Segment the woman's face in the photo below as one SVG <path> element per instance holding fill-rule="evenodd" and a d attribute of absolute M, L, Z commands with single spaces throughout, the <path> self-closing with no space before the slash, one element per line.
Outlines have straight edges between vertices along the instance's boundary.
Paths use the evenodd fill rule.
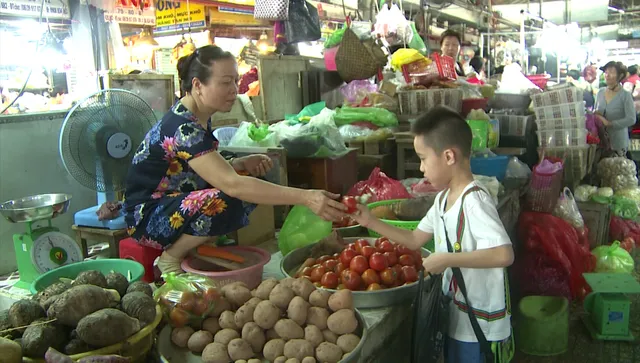
<path fill-rule="evenodd" d="M 605 81 L 606 83 L 609 87 L 613 87 L 620 83 L 620 78 L 618 74 L 617 69 L 614 67 L 610 67 L 606 69 L 604 73 L 605 77 Z"/>
<path fill-rule="evenodd" d="M 448 36 L 443 39 L 441 47 L 442 54 L 454 58 L 457 62 L 458 56 L 460 52 L 460 43 L 455 36 Z"/>
<path fill-rule="evenodd" d="M 237 62 L 233 59 L 223 59 L 215 61 L 210 67 L 211 75 L 205 84 L 201 83 L 199 89 L 200 94 L 198 96 L 203 106 L 215 112 L 230 112 L 236 100 L 238 89 L 238 79 Z"/>

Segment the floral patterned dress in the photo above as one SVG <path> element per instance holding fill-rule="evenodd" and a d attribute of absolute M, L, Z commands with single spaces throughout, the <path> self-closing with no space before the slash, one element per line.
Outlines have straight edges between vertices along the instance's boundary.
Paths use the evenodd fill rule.
<path fill-rule="evenodd" d="M 206 130 L 197 123 L 197 118 L 178 101 L 172 108 L 147 134 L 135 153 L 127 176 L 125 198 L 125 219 L 127 223 L 129 235 L 138 240 L 141 244 L 157 248 L 167 248 L 183 234 L 198 236 L 220 236 L 237 230 L 247 225 L 249 214 L 256 206 L 231 197 L 210 185 L 190 168 L 188 161 L 192 159 L 211 152 L 217 152 L 218 142 L 211 132 L 210 119 Z"/>

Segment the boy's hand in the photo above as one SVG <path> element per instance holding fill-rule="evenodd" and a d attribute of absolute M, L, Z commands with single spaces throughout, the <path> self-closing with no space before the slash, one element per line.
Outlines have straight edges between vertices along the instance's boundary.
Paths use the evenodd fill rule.
<path fill-rule="evenodd" d="M 371 223 L 375 218 L 371 213 L 368 207 L 359 203 L 357 206 L 357 211 L 350 215 L 350 217 L 360 224 L 362 227 L 367 228 L 369 227 Z"/>
<path fill-rule="evenodd" d="M 449 267 L 448 262 L 449 253 L 432 253 L 427 257 L 423 258 L 422 263 L 426 273 L 437 274 L 443 273 L 445 269 Z"/>

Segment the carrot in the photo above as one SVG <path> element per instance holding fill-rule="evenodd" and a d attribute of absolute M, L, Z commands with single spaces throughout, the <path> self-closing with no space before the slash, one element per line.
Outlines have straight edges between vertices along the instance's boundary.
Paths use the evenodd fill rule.
<path fill-rule="evenodd" d="M 202 245 L 197 248 L 197 253 L 204 256 L 211 257 L 215 257 L 235 262 L 239 263 L 243 263 L 245 260 L 245 258 L 236 254 L 226 251 L 222 248 Z"/>

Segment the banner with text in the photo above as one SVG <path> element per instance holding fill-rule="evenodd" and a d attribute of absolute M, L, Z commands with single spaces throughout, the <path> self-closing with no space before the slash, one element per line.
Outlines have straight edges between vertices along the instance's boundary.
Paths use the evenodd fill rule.
<path fill-rule="evenodd" d="M 38 18 L 42 12 L 43 19 L 70 19 L 68 0 L 44 0 L 44 9 L 41 10 L 42 0 L 0 0 L 0 14 L 5 15 L 20 16 L 33 17 Z"/>
<path fill-rule="evenodd" d="M 269 25 L 269 22 L 255 19 L 253 15 L 253 11 L 227 7 L 219 7 L 215 8 L 210 8 L 209 15 L 211 24 L 226 25 L 249 26 Z"/>
<path fill-rule="evenodd" d="M 189 3 L 186 1 L 162 1 L 156 1 L 155 17 L 156 15 L 156 32 L 168 31 L 192 28 L 201 28 L 206 26 L 205 13 L 205 5 Z"/>
<path fill-rule="evenodd" d="M 155 10 L 151 7 L 145 6 L 143 10 L 133 4 L 128 4 L 124 6 L 119 2 L 114 8 L 104 12 L 104 21 L 114 21 L 121 24 L 152 26 L 156 24 Z"/>

